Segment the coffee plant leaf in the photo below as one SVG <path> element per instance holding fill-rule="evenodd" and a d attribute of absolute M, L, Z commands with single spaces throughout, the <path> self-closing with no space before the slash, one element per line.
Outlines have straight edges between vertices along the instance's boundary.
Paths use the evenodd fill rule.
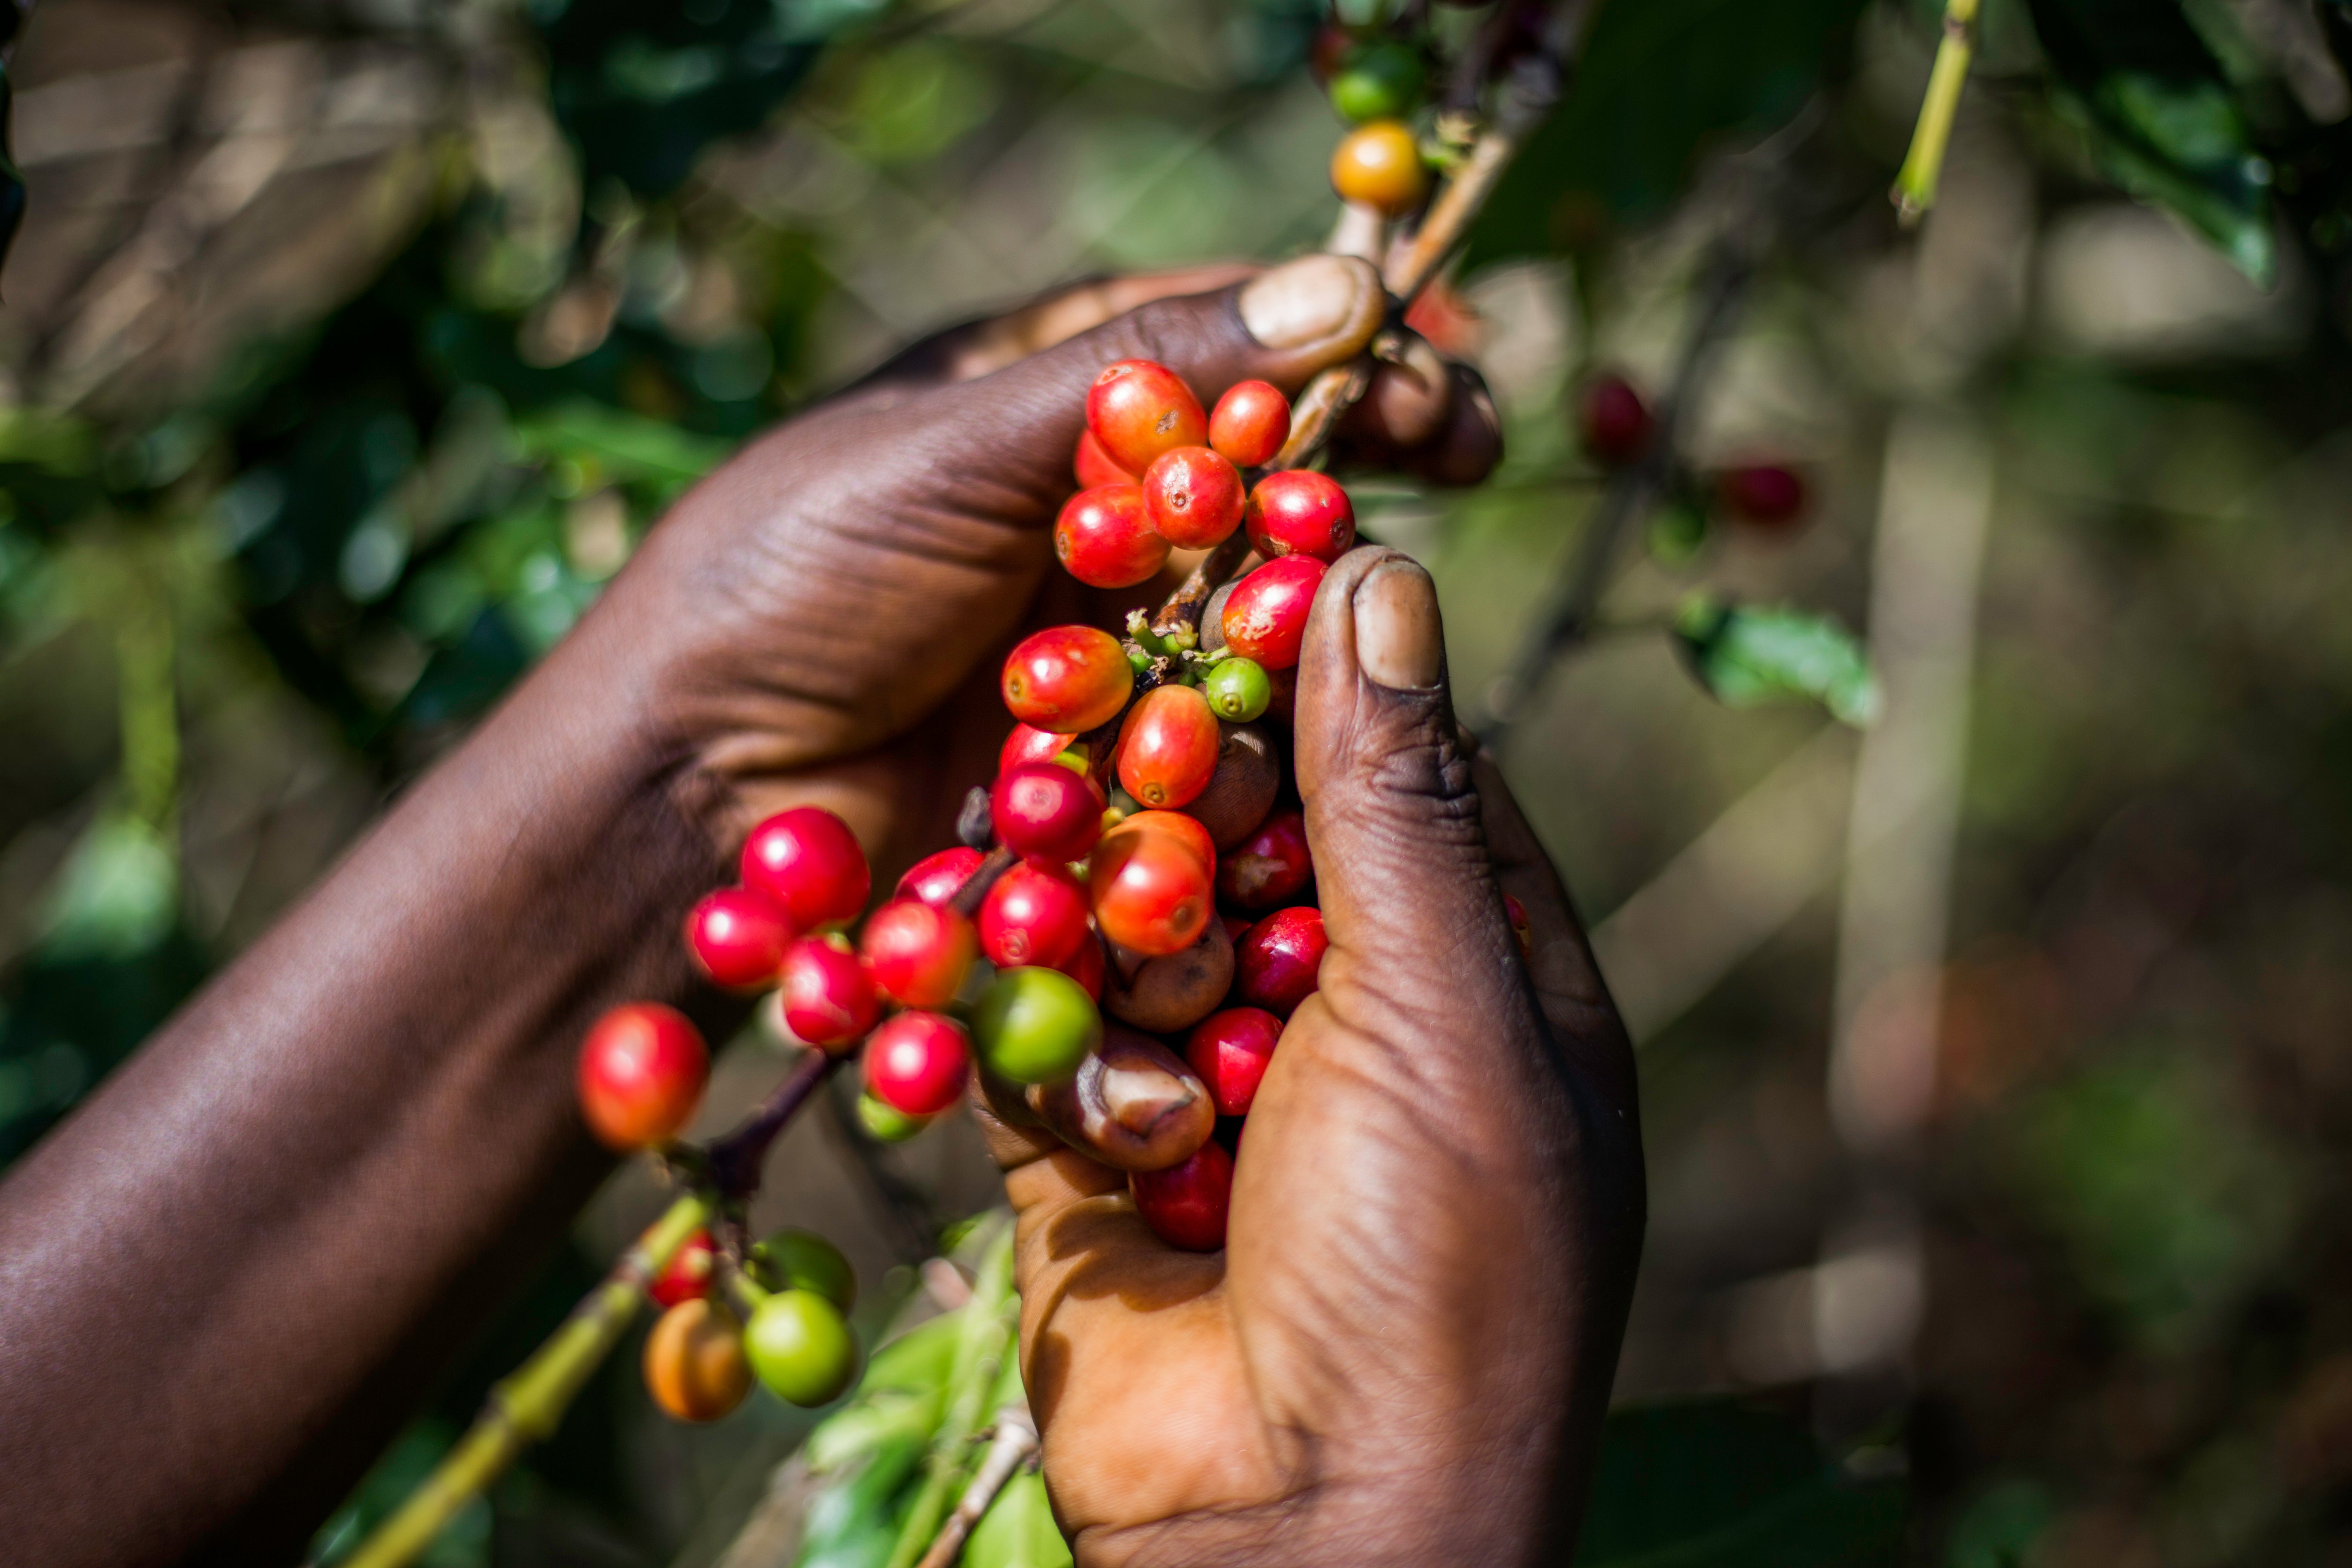
<path fill-rule="evenodd" d="M 1858 727 L 1869 725 L 1879 710 L 1882 698 L 1864 647 L 1853 634 L 1831 618 L 1794 609 L 1735 606 L 1699 597 L 1690 601 L 1678 618 L 1675 632 L 1681 649 L 1698 681 L 1726 706 L 1742 708 L 1796 699 L 1818 701 L 1841 721 Z"/>
<path fill-rule="evenodd" d="M 1055 1521 L 1042 1476 L 1025 1469 L 1008 1481 L 971 1532 L 961 1560 L 970 1568 L 1068 1568 L 1074 1558 Z"/>

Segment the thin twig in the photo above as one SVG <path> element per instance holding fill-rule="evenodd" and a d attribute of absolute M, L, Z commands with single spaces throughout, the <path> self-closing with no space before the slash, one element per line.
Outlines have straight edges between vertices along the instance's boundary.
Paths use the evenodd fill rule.
<path fill-rule="evenodd" d="M 1039 1448 L 1039 1435 L 1031 1411 L 1024 1403 L 1003 1405 L 995 1414 L 992 1443 L 978 1470 L 916 1568 L 947 1568 L 957 1560 L 971 1531 L 1009 1480 Z"/>
<path fill-rule="evenodd" d="M 709 1147 L 707 1158 L 710 1177 L 720 1197 L 730 1205 L 757 1192 L 767 1153 L 780 1133 L 829 1075 L 847 1060 L 847 1054 L 810 1048 L 779 1086 L 739 1126 Z"/>
<path fill-rule="evenodd" d="M 1908 153 L 1890 195 L 1904 227 L 1915 226 L 1934 205 L 1958 108 L 1972 58 L 1979 0 L 1948 0 L 1938 46 Z"/>

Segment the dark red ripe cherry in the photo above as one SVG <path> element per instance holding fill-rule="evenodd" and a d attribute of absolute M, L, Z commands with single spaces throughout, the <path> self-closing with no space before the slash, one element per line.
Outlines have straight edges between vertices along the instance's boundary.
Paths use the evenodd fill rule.
<path fill-rule="evenodd" d="M 1054 967 L 1077 983 L 1093 1002 L 1101 1003 L 1106 978 L 1106 962 L 1101 941 L 1089 931 L 1070 957 Z"/>
<path fill-rule="evenodd" d="M 1727 470 L 1718 478 L 1718 493 L 1725 510 L 1737 521 L 1759 528 L 1777 529 L 1793 523 L 1803 514 L 1808 496 L 1803 476 L 1786 466 L 1765 464 L 1742 466 Z"/>
<path fill-rule="evenodd" d="M 1080 734 L 1116 718 L 1132 691 L 1134 673 L 1117 637 L 1094 626 L 1067 626 L 1043 629 L 1021 642 L 1009 656 L 1002 676 L 1002 692 L 1008 710 L 1021 721 L 1055 733 Z"/>
<path fill-rule="evenodd" d="M 1007 869 L 992 887 L 982 906 L 978 925 L 982 952 L 999 969 L 1027 966 L 1061 967 L 1070 963 L 1084 942 L 1092 942 L 1086 893 L 1076 881 L 1061 869 L 1024 863 Z"/>
<path fill-rule="evenodd" d="M 1052 763 L 1029 763 L 1001 774 L 991 794 L 992 818 L 998 838 L 1006 847 L 1027 858 L 1052 863 L 1074 861 L 1088 854 L 1101 835 L 1105 799 L 1090 780 L 1069 768 Z"/>
<path fill-rule="evenodd" d="M 1076 738 L 1075 733 L 1060 733 L 1038 729 L 1026 723 L 1017 723 L 1000 750 L 999 773 L 1006 772 L 1025 763 L 1051 761 L 1070 746 Z"/>
<path fill-rule="evenodd" d="M 862 910 L 870 893 L 870 871 L 865 856 L 846 824 L 837 815 L 818 806 L 795 807 L 768 818 L 755 827 L 743 847 L 740 882 L 779 904 L 798 930 L 805 931 L 824 924 L 849 921 Z"/>
<path fill-rule="evenodd" d="M 1605 374 L 1593 378 L 1584 389 L 1580 410 L 1582 441 L 1590 456 L 1610 468 L 1626 466 L 1639 459 L 1649 445 L 1653 430 L 1652 415 L 1637 390 L 1621 375 Z"/>
<path fill-rule="evenodd" d="M 1119 784 L 1139 804 L 1154 809 L 1176 809 L 1190 804 L 1207 788 L 1217 766 L 1222 738 L 1218 720 L 1205 697 L 1195 688 L 1171 684 L 1153 689 L 1132 707 L 1122 728 L 1118 756 Z"/>
<path fill-rule="evenodd" d="M 1106 837 L 1091 859 L 1090 896 L 1097 925 L 1108 939 L 1151 957 L 1183 952 L 1198 939 L 1213 911 L 1210 868 L 1185 840 L 1174 833 L 1125 825 Z"/>
<path fill-rule="evenodd" d="M 1291 416 L 1288 400 L 1277 388 L 1263 381 L 1252 380 L 1236 384 L 1221 397 L 1209 418 L 1209 445 L 1240 469 L 1264 466 L 1279 453 L 1289 434 Z"/>
<path fill-rule="evenodd" d="M 1074 456 L 1073 473 L 1079 489 L 1087 489 L 1107 485 L 1136 483 L 1138 476 L 1121 468 L 1110 458 L 1090 429 L 1080 431 Z"/>
<path fill-rule="evenodd" d="M 895 899 L 909 899 L 936 907 L 949 904 L 984 858 L 979 850 L 964 847 L 958 847 L 934 853 L 915 864 L 899 880 L 894 891 Z"/>
<path fill-rule="evenodd" d="M 1194 1026 L 1184 1048 L 1187 1063 L 1207 1087 L 1219 1116 L 1246 1115 L 1281 1035 L 1282 1022 L 1271 1014 L 1255 1007 L 1234 1007 L 1216 1012 Z"/>
<path fill-rule="evenodd" d="M 1324 562 L 1311 555 L 1295 554 L 1267 562 L 1235 585 L 1226 601 L 1221 625 L 1226 644 L 1236 654 L 1255 660 L 1269 671 L 1286 670 L 1297 666 L 1313 597 L 1328 568 Z"/>
<path fill-rule="evenodd" d="M 1351 502 L 1344 488 L 1323 473 L 1293 468 L 1266 475 L 1252 490 L 1245 511 L 1245 522 L 1254 549 L 1269 560 L 1290 554 L 1304 554 L 1331 564 L 1354 545 L 1355 523 Z"/>
<path fill-rule="evenodd" d="M 1168 542 L 1181 548 L 1209 548 L 1225 540 L 1242 521 L 1245 497 L 1241 477 L 1232 462 L 1205 446 L 1184 446 L 1169 450 L 1154 460 L 1141 480 L 1142 496 L 1153 528 Z"/>
<path fill-rule="evenodd" d="M 1165 1171 L 1130 1173 L 1130 1188 L 1139 1214 L 1155 1235 L 1171 1247 L 1193 1252 L 1214 1252 L 1225 1245 L 1233 1174 L 1233 1158 L 1214 1141 L 1205 1143 L 1184 1162 Z"/>
<path fill-rule="evenodd" d="M 904 1006 L 921 1008 L 941 1007 L 955 997 L 979 952 L 972 922 L 952 909 L 904 899 L 885 905 L 866 920 L 859 946 L 869 974 L 883 992 Z"/>
<path fill-rule="evenodd" d="M 1318 988 L 1320 964 L 1328 944 L 1320 910 L 1304 906 L 1278 910 L 1254 926 L 1236 946 L 1235 1002 L 1260 1008 L 1286 1019 L 1300 1003 Z"/>
<path fill-rule="evenodd" d="M 897 1015 L 876 1030 L 866 1045 L 863 1059 L 866 1088 L 876 1098 L 905 1115 L 919 1117 L 935 1115 L 950 1109 L 962 1095 L 969 1069 L 970 1051 L 968 1037 L 960 1026 L 937 1013 L 912 1011 Z"/>
<path fill-rule="evenodd" d="M 1271 910 L 1295 900 L 1315 875 L 1301 811 L 1293 809 L 1274 812 L 1246 840 L 1226 851 L 1218 868 L 1218 892 L 1223 902 L 1253 910 Z"/>
<path fill-rule="evenodd" d="M 796 1037 L 811 1045 L 838 1051 L 865 1036 L 881 1013 L 881 997 L 861 957 L 840 937 L 812 937 L 798 942 L 788 951 L 783 967 L 782 1006 L 784 1020 Z"/>
<path fill-rule="evenodd" d="M 709 1079 L 709 1052 L 698 1030 L 683 1015 L 660 1004 L 635 1003 L 614 1007 L 601 1017 L 584 1038 L 578 1068 L 577 1087 L 583 1118 L 597 1139 L 614 1151 L 628 1152 L 669 1141 L 691 1121 Z"/>
<path fill-rule="evenodd" d="M 1087 406 L 1087 424 L 1111 461 L 1129 473 L 1140 475 L 1163 453 L 1179 447 L 1200 446 L 1207 439 L 1207 419 L 1195 395 L 1178 374 L 1164 365 L 1146 360 L 1123 360 L 1106 367 L 1089 389 Z"/>
<path fill-rule="evenodd" d="M 733 989 L 758 989 L 774 983 L 786 948 L 796 933 L 785 912 L 766 895 L 743 888 L 722 889 L 703 898 L 689 913 L 685 923 L 686 942 L 699 970 L 716 984 Z"/>
<path fill-rule="evenodd" d="M 1123 481 L 1083 490 L 1066 502 L 1055 523 L 1055 542 L 1057 557 L 1070 574 L 1092 587 L 1125 588 L 1150 578 L 1163 567 L 1171 550 L 1170 541 L 1156 531 L 1139 484 Z"/>
<path fill-rule="evenodd" d="M 698 1228 L 689 1235 L 647 1288 L 648 1297 L 664 1310 L 705 1296 L 713 1283 L 716 1270 L 716 1251 L 709 1231 Z"/>

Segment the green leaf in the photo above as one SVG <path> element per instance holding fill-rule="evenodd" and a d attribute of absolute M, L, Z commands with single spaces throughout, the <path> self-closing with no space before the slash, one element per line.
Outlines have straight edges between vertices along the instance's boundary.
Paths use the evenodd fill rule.
<path fill-rule="evenodd" d="M 579 489 L 637 479 L 685 482 L 701 478 L 728 456 L 729 444 L 593 403 L 571 400 L 545 413 L 517 421 L 511 432 L 519 455 L 532 460 L 570 463 L 583 470 L 573 479 Z"/>
<path fill-rule="evenodd" d="M 1575 1562 L 1582 1568 L 1854 1568 L 1895 1562 L 1903 1533 L 1906 1498 L 1899 1485 L 1851 1483 L 1823 1458 L 1806 1428 L 1785 1416 L 1728 1399 L 1622 1408 L 1608 1418 L 1581 1544 Z"/>
<path fill-rule="evenodd" d="M 44 953 L 58 959 L 87 957 L 128 958 L 152 949 L 173 931 L 178 918 L 179 868 L 172 847 L 156 829 L 132 816 L 104 816 L 86 833 L 68 860 L 52 891 L 43 939 Z"/>
<path fill-rule="evenodd" d="M 1074 1562 L 1072 1554 L 1055 1521 L 1042 1478 L 1033 1470 L 1017 1473 L 1004 1487 L 971 1532 L 961 1558 L 968 1568 L 1066 1568 Z"/>
<path fill-rule="evenodd" d="M 1750 707 L 1780 700 L 1810 699 L 1820 702 L 1842 721 L 1862 728 L 1875 719 L 1882 700 L 1864 651 L 1856 638 L 1832 619 L 1791 609 L 1759 609 L 1722 605 L 1699 597 L 1689 602 L 1677 620 L 1676 636 L 1697 679 L 1719 700 L 1731 707 Z"/>

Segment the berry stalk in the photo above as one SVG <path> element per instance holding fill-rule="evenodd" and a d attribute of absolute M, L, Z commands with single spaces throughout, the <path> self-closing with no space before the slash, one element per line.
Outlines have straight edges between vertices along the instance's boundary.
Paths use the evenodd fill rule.
<path fill-rule="evenodd" d="M 1039 1451 L 1039 1436 L 1034 1419 L 1025 1403 L 1003 1405 L 995 1414 L 991 1446 L 969 1485 L 916 1568 L 948 1568 L 956 1562 L 971 1531 L 1011 1478 Z"/>
<path fill-rule="evenodd" d="M 1972 59 L 1979 0 L 1948 0 L 1938 46 L 1908 152 L 1890 195 L 1904 227 L 1916 226 L 1934 204 L 1959 101 Z"/>

